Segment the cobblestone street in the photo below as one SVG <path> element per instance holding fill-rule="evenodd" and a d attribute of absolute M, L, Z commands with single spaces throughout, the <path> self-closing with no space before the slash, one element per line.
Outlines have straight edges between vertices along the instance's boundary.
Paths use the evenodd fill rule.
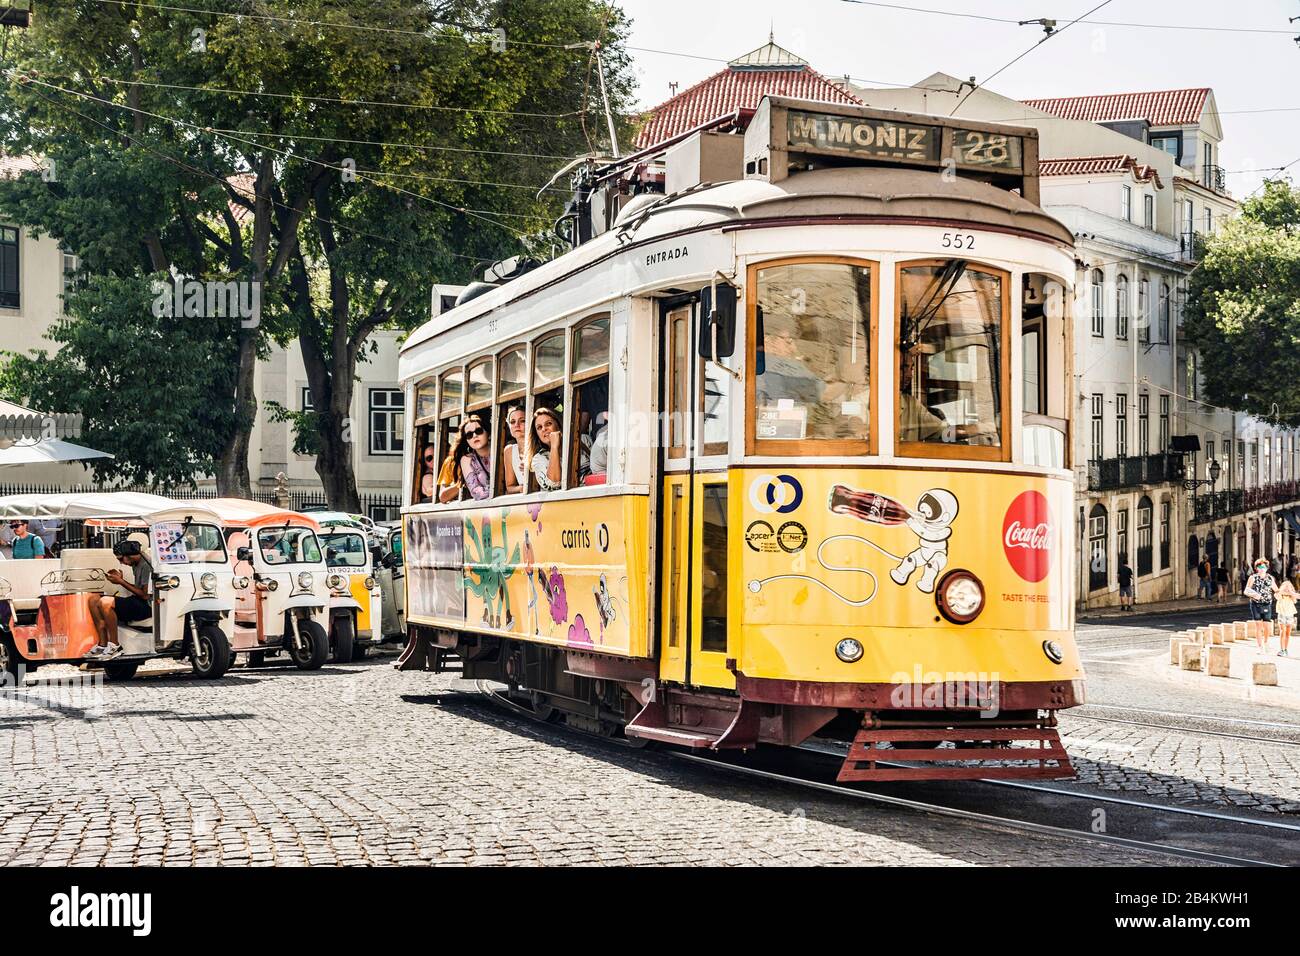
<path fill-rule="evenodd" d="M 105 685 L 102 714 L 96 719 L 29 698 L 0 704 L 0 760 L 8 797 L 0 809 L 0 864 L 624 864 L 1167 864 L 1170 858 L 1087 842 L 1032 835 L 717 775 L 654 752 L 632 750 L 529 723 L 481 702 L 453 677 L 396 673 L 387 658 L 310 673 L 284 669 L 239 669 L 211 684 L 184 675 Z"/>

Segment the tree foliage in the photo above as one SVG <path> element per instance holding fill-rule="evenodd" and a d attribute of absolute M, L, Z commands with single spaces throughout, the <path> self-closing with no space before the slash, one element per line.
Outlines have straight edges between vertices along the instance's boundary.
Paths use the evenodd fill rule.
<path fill-rule="evenodd" d="M 1199 350 L 1206 401 L 1266 418 L 1300 421 L 1300 257 L 1300 192 L 1288 182 L 1270 181 L 1261 194 L 1242 203 L 1239 216 L 1224 223 L 1219 231 L 1205 240 L 1202 260 L 1190 277 L 1184 329 L 1190 343 Z"/>
<path fill-rule="evenodd" d="M 604 149 L 592 51 L 581 44 L 600 41 L 612 105 L 625 112 L 633 97 L 623 15 L 598 0 L 304 0 L 249 3 L 246 17 L 231 16 L 228 0 L 195 0 L 184 5 L 107 4 L 49 0 L 35 26 L 14 45 L 8 104 L 0 110 L 0 148 L 52 161 L 53 182 L 34 175 L 0 185 L 0 215 L 54 237 L 81 258 L 89 293 L 52 332 L 62 357 L 37 363 L 16 361 L 6 382 L 65 410 L 81 411 L 96 428 L 142 407 L 128 383 L 157 376 L 156 354 L 130 347 L 133 325 L 170 343 L 183 358 L 203 348 L 227 366 L 192 368 L 195 384 L 168 398 L 211 423 L 168 445 L 123 445 L 122 474 L 173 474 L 187 467 L 210 468 L 227 494 L 249 491 L 248 442 L 258 409 L 252 369 L 269 342 L 299 342 L 313 398 L 314 415 L 293 415 L 300 445 L 317 451 L 317 468 L 332 504 L 356 508 L 347 437 L 354 381 L 375 329 L 413 327 L 426 315 L 430 283 L 464 281 L 477 262 L 519 252 L 522 236 L 547 228 L 565 199 L 561 190 L 538 194 L 553 171 L 572 154 Z M 260 322 L 161 322 L 147 312 L 147 277 L 169 270 L 201 279 L 258 283 Z M 121 389 L 85 408 L 85 390 L 65 391 L 76 369 L 94 380 L 98 333 L 125 346 L 115 357 Z M 139 293 L 138 312 L 121 297 Z"/>

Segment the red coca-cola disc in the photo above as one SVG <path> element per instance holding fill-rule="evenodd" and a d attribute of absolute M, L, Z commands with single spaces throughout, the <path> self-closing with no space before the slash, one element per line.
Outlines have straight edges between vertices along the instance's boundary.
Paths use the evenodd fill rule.
<path fill-rule="evenodd" d="M 1041 582 L 1051 570 L 1052 556 L 1058 530 L 1045 496 L 1038 491 L 1030 490 L 1022 493 L 1015 498 L 1006 512 L 1003 525 L 1003 546 L 1008 562 L 1023 579 L 1030 582 Z"/>

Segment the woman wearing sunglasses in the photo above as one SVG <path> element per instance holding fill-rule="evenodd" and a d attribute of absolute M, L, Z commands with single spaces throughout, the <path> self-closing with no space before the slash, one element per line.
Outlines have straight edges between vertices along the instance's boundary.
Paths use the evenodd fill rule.
<path fill-rule="evenodd" d="M 422 451 L 422 473 L 420 481 L 420 494 L 422 502 L 433 502 L 437 489 L 437 452 L 435 447 L 427 444 Z"/>
<path fill-rule="evenodd" d="M 482 420 L 477 416 L 469 416 L 462 425 L 453 453 L 455 464 L 455 482 L 440 494 L 440 500 L 444 502 L 452 501 L 459 497 L 462 488 L 467 488 L 474 500 L 484 500 L 491 496 L 489 437 Z"/>

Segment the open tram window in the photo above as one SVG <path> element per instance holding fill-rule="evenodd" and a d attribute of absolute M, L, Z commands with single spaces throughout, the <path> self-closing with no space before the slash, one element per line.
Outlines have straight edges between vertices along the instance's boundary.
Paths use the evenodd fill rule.
<path fill-rule="evenodd" d="M 899 385 L 896 427 L 900 454 L 928 457 L 963 457 L 987 460 L 1008 460 L 1009 447 L 1006 432 L 1009 408 L 1008 382 L 1010 377 L 1005 359 L 1009 352 L 1008 275 L 1004 272 L 958 259 L 911 263 L 898 267 L 898 308 Z"/>
<path fill-rule="evenodd" d="M 1023 280 L 1022 313 L 1022 344 L 1023 456 L 1026 464 L 1054 468 L 1066 468 L 1069 443 L 1068 408 L 1068 390 L 1071 379 L 1069 342 L 1071 337 L 1069 308 L 1070 298 L 1061 282 L 1052 277 L 1039 274 L 1027 274 Z"/>
<path fill-rule="evenodd" d="M 455 444 L 463 419 L 463 371 L 458 368 L 443 375 L 440 382 L 439 420 L 437 454 L 436 460 L 438 496 L 441 497 L 448 484 L 448 469 L 444 467 Z"/>
<path fill-rule="evenodd" d="M 587 320 L 575 327 L 573 334 L 571 379 L 573 415 L 569 440 L 569 474 L 578 480 L 570 480 L 570 485 L 597 485 L 606 483 L 608 473 L 610 320 L 608 314 Z"/>
<path fill-rule="evenodd" d="M 495 364 L 491 356 L 469 364 L 466 380 L 466 414 L 461 430 L 465 436 L 458 471 L 465 485 L 466 496 L 481 500 L 491 497 L 494 492 L 493 475 L 494 461 L 493 438 L 494 433 L 492 416 L 494 391 L 493 386 Z M 482 430 L 482 436 L 471 425 L 476 419 Z M 471 452 L 477 455 L 477 459 L 470 458 Z"/>
<path fill-rule="evenodd" d="M 564 487 L 563 480 L 563 434 L 565 426 L 565 332 L 558 331 L 547 335 L 535 344 L 533 352 L 532 387 L 532 409 L 529 424 L 530 455 L 530 490 L 555 491 Z"/>
<path fill-rule="evenodd" d="M 873 263 L 837 259 L 776 262 L 757 267 L 750 273 L 751 370 L 748 403 L 754 414 L 749 434 L 752 451 L 782 454 L 869 454 L 874 447 L 870 407 L 870 346 L 873 336 L 877 275 Z M 723 441 L 715 433 L 711 443 Z"/>
<path fill-rule="evenodd" d="M 527 361 L 525 348 L 517 347 L 504 352 L 498 360 L 496 419 L 497 447 L 501 450 L 497 457 L 497 494 L 512 494 L 526 491 L 528 483 L 528 466 Z"/>
<path fill-rule="evenodd" d="M 436 433 L 437 429 L 436 378 L 429 378 L 417 384 L 415 394 L 414 434 L 412 443 L 414 467 L 412 504 L 431 503 L 437 499 L 437 476 L 440 463 Z"/>

